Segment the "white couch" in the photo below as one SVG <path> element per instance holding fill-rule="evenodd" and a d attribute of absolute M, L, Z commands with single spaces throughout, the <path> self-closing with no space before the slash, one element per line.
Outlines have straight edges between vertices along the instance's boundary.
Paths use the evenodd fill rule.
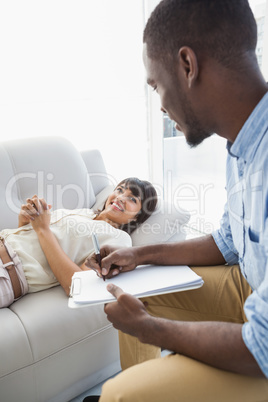
<path fill-rule="evenodd" d="M 101 305 L 78 309 L 68 309 L 67 298 L 61 287 L 57 287 L 34 294 L 28 294 L 7 308 L 0 309 L 0 402 L 11 402 L 68 401 L 93 386 L 120 370 L 117 333 L 108 322 Z M 17 227 L 17 218 L 20 207 L 27 197 L 36 194 L 45 198 L 52 204 L 54 209 L 63 207 L 68 209 L 102 205 L 113 184 L 109 180 L 101 154 L 98 150 L 90 150 L 79 153 L 71 143 L 59 137 L 47 137 L 36 139 L 27 139 L 0 143 L 0 229 Z M 186 211 L 172 210 L 163 203 L 156 213 L 132 235 L 133 245 L 179 240 L 185 237 L 183 226 L 189 219 L 189 215 Z"/>

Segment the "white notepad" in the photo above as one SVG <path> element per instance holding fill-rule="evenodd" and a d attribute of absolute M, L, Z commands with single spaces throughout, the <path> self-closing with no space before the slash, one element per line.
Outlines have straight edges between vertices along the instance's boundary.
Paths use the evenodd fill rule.
<path fill-rule="evenodd" d="M 201 277 L 194 272 L 187 266 L 163 266 L 145 265 L 138 266 L 135 270 L 119 274 L 119 275 L 105 281 L 97 276 L 93 270 L 87 271 L 76 272 L 72 278 L 71 290 L 68 305 L 69 307 L 74 308 L 105 303 L 110 302 L 116 299 L 107 291 L 106 287 L 108 283 L 112 283 L 122 288 L 124 292 L 129 293 L 137 297 L 142 297 L 152 295 L 156 295 L 194 289 L 201 287 L 204 283 Z"/>

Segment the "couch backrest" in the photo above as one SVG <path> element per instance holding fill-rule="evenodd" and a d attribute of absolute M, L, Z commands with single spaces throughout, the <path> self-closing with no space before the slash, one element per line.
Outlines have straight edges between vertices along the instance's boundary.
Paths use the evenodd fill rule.
<path fill-rule="evenodd" d="M 68 209 L 90 207 L 95 203 L 97 193 L 102 190 L 104 186 L 108 184 L 105 167 L 101 155 L 98 150 L 84 151 L 82 156 L 70 142 L 60 137 L 42 137 L 37 139 L 31 138 L 4 142 L 0 144 L 0 225 L 0 229 L 17 227 L 18 215 L 21 205 L 27 198 L 36 194 L 40 197 L 44 197 L 48 202 L 52 204 L 54 209 L 63 208 Z M 100 175 L 102 181 L 97 184 L 95 179 Z M 93 176 L 94 188 L 91 181 Z M 88 172 L 88 168 L 93 169 Z"/>

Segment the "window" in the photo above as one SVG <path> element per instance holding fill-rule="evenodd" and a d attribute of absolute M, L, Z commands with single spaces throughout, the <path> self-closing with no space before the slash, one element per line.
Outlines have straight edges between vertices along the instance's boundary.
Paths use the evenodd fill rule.
<path fill-rule="evenodd" d="M 196 148 L 190 149 L 187 145 L 183 134 L 176 131 L 173 122 L 164 114 L 159 113 L 160 107 L 159 101 L 156 94 L 150 95 L 151 107 L 151 120 L 159 122 L 159 115 L 161 114 L 161 119 L 159 127 L 154 126 L 151 156 L 152 160 L 153 176 L 156 182 L 162 185 L 164 197 L 172 202 L 176 196 L 182 208 L 187 208 L 191 213 L 190 230 L 194 236 L 196 232 L 209 233 L 218 227 L 226 200 L 225 189 L 226 140 L 214 135 L 206 140 Z M 264 75 L 268 81 L 268 0 L 251 0 L 250 4 L 255 16 L 258 28 L 258 42 L 256 50 L 258 61 Z M 159 163 L 161 156 L 163 163 Z M 162 167 L 160 172 L 159 165 Z"/>
<path fill-rule="evenodd" d="M 267 22 L 268 14 L 268 0 L 250 0 L 249 2 L 254 13 L 258 29 L 258 40 L 256 49 L 256 53 L 259 65 L 264 75 L 268 80 L 268 62 L 267 64 L 268 57 L 268 53 L 267 49 L 268 45 L 268 20 Z"/>

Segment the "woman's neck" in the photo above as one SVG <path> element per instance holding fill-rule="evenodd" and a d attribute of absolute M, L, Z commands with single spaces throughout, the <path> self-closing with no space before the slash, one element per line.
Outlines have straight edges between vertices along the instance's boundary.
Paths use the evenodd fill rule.
<path fill-rule="evenodd" d="M 115 228 L 119 228 L 120 227 L 119 224 L 116 223 L 109 219 L 105 213 L 105 211 L 103 211 L 96 215 L 97 216 L 93 219 L 96 220 L 100 220 L 104 221 L 108 223 Z"/>

